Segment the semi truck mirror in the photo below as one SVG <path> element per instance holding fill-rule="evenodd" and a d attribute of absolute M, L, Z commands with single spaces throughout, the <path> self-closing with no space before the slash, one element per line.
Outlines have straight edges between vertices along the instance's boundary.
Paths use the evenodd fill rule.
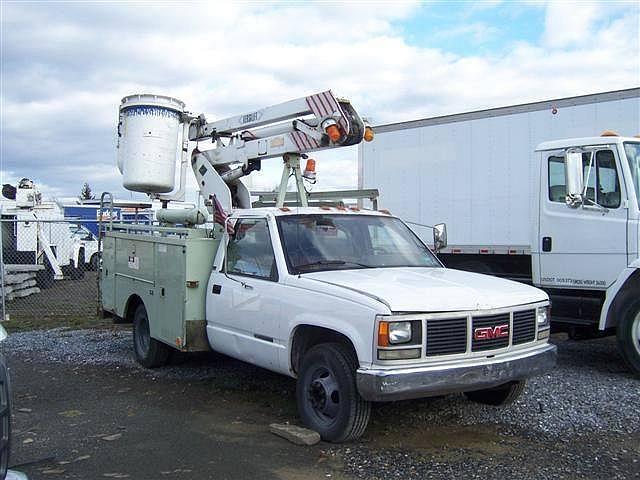
<path fill-rule="evenodd" d="M 566 194 L 566 202 L 569 207 L 576 208 L 583 203 L 583 191 L 584 187 L 582 155 L 581 152 L 575 151 L 567 151 L 566 156 L 566 168 L 565 170 L 567 191 Z"/>
<path fill-rule="evenodd" d="M 437 253 L 439 251 L 447 246 L 447 229 L 445 223 L 441 223 L 434 226 L 433 228 L 434 248 Z"/>

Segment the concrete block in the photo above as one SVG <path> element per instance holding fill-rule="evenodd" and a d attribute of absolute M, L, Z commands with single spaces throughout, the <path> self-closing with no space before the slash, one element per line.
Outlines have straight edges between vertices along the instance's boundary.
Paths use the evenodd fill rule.
<path fill-rule="evenodd" d="M 315 431 L 294 425 L 284 424 L 270 424 L 269 428 L 271 433 L 282 437 L 298 445 L 308 445 L 306 446 L 314 445 L 320 441 L 320 435 Z"/>

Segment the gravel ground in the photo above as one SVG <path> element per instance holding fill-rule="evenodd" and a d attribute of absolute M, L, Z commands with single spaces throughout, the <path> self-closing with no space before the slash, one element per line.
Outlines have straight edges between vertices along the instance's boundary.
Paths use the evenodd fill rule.
<path fill-rule="evenodd" d="M 559 365 L 552 373 L 531 379 L 521 399 L 510 407 L 498 408 L 469 403 L 459 394 L 436 399 L 388 404 L 392 410 L 394 405 L 405 412 L 407 407 L 414 411 L 412 419 L 431 424 L 447 424 L 454 418 L 460 425 L 474 425 L 479 423 L 507 425 L 557 436 L 569 432 L 577 434 L 602 431 L 618 433 L 631 433 L 640 431 L 640 382 L 627 371 L 617 352 L 613 339 L 576 342 L 560 340 Z M 51 330 L 14 333 L 9 338 L 4 348 L 16 352 L 36 352 L 48 362 L 62 362 L 78 365 L 127 367 L 138 369 L 148 375 L 189 380 L 206 380 L 220 376 L 219 365 L 204 365 L 200 362 L 189 361 L 154 370 L 145 370 L 136 363 L 132 353 L 131 332 L 127 329 L 101 330 L 70 330 L 59 328 Z M 428 404 L 430 408 L 425 409 L 423 404 Z"/>
<path fill-rule="evenodd" d="M 615 342 L 612 338 L 575 342 L 556 336 L 553 341 L 559 345 L 559 365 L 553 372 L 530 380 L 523 396 L 512 406 L 497 408 L 474 404 L 459 395 L 430 399 L 375 405 L 370 429 L 360 442 L 339 446 L 327 446 L 328 455 L 340 459 L 347 474 L 366 479 L 399 478 L 505 478 L 509 476 L 530 478 L 640 478 L 640 381 L 628 372 L 617 352 Z M 210 383 L 223 390 L 272 392 L 291 403 L 295 386 L 292 380 L 216 354 L 176 358 L 170 366 L 150 371 L 138 366 L 131 354 L 131 330 L 115 329 L 75 331 L 60 329 L 12 334 L 4 346 L 6 351 L 43 362 L 124 369 L 145 377 Z"/>

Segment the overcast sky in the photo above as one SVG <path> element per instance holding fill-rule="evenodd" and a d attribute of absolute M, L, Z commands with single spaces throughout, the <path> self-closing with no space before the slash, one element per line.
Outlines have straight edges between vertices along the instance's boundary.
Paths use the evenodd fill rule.
<path fill-rule="evenodd" d="M 360 114 L 379 124 L 541 100 L 635 87 L 640 84 L 640 7 L 638 2 L 430 2 L 422 3 L 382 2 L 197 3 L 181 2 L 1 2 L 2 110 L 0 184 L 27 177 L 37 180 L 45 197 L 77 195 L 83 182 L 88 181 L 96 194 L 107 189 L 126 199 L 115 163 L 115 131 L 120 98 L 133 93 L 167 94 L 183 100 L 191 112 L 204 112 L 210 121 L 331 88 L 336 95 L 349 98 Z M 351 148 L 316 154 L 319 179 L 316 189 L 353 188 L 357 185 L 356 150 Z M 252 182 L 258 188 L 271 188 L 279 177 L 279 162 L 275 161 Z"/>

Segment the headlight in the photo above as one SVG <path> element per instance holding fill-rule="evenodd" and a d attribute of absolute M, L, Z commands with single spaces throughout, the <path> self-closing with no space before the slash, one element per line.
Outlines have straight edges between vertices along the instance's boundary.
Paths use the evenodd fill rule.
<path fill-rule="evenodd" d="M 412 337 L 412 331 L 410 322 L 389 322 L 389 343 L 394 345 L 406 343 L 410 341 Z"/>
<path fill-rule="evenodd" d="M 550 308 L 547 306 L 543 307 L 537 307 L 537 321 L 538 329 L 549 327 L 550 323 Z"/>

